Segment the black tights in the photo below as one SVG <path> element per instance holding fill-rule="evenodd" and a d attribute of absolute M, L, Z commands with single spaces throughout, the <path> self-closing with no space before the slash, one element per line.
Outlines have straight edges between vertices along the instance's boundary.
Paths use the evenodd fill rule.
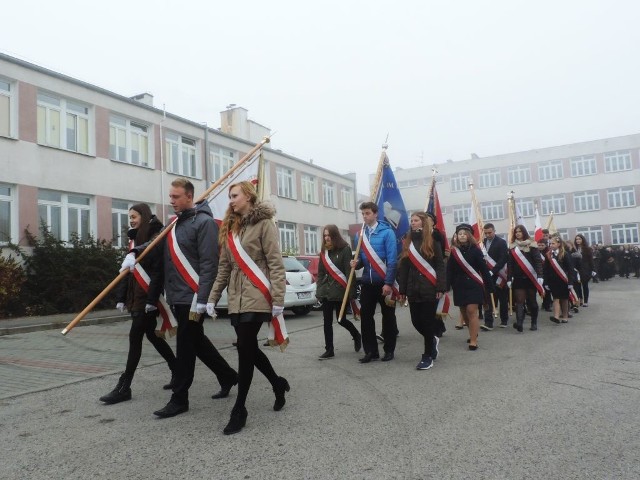
<path fill-rule="evenodd" d="M 234 410 L 244 409 L 246 400 L 252 381 L 254 370 L 254 366 L 266 377 L 273 386 L 275 386 L 278 378 L 268 358 L 258 346 L 257 336 L 263 322 L 261 321 L 253 321 L 251 322 L 239 323 L 235 328 L 237 336 L 239 362 L 238 375 L 238 390 Z"/>
<path fill-rule="evenodd" d="M 538 315 L 538 306 L 536 298 L 537 290 L 534 288 L 529 288 L 527 289 L 514 289 L 514 301 L 516 305 L 524 305 L 526 301 L 528 311 L 531 317 L 532 321 L 537 321 Z"/>
<path fill-rule="evenodd" d="M 142 342 L 145 335 L 149 341 L 164 359 L 173 373 L 176 363 L 176 358 L 171 348 L 163 338 L 157 336 L 155 331 L 157 324 L 156 312 L 145 313 L 141 312 L 131 312 L 132 322 L 129 337 L 129 349 L 125 373 L 128 378 L 133 378 L 136 369 L 139 363 L 142 351 Z"/>
<path fill-rule="evenodd" d="M 325 347 L 326 350 L 333 350 L 334 346 L 333 341 L 333 326 L 334 310 L 336 319 L 340 312 L 342 301 L 333 301 L 325 300 L 323 303 L 323 317 L 324 325 Z M 337 323 L 342 327 L 349 331 L 354 341 L 360 335 L 355 325 L 346 318 L 346 313 L 343 313 L 343 318 Z"/>

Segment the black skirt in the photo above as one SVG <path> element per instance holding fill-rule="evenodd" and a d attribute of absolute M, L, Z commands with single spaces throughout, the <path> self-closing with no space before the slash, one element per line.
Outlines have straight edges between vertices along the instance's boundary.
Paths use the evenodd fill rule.
<path fill-rule="evenodd" d="M 235 327 L 241 323 L 260 322 L 270 322 L 272 317 L 270 313 L 266 312 L 243 312 L 241 313 L 236 313 L 230 314 L 231 325 Z"/>

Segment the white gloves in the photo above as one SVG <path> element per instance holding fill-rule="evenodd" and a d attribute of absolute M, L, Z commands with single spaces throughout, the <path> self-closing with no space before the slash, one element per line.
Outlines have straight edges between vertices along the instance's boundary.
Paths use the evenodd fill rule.
<path fill-rule="evenodd" d="M 542 287 L 544 282 L 543 278 L 537 278 L 537 280 L 538 284 Z"/>
<path fill-rule="evenodd" d="M 199 314 L 204 314 L 206 311 L 206 304 L 202 303 L 197 303 L 196 306 L 196 313 Z"/>
<path fill-rule="evenodd" d="M 574 289 L 574 288 L 573 284 L 569 284 L 568 286 L 569 290 L 573 291 Z"/>
<path fill-rule="evenodd" d="M 512 281 L 507 281 L 507 287 L 510 288 L 512 287 Z"/>
<path fill-rule="evenodd" d="M 116 309 L 120 311 L 123 314 L 126 309 L 125 304 L 122 302 L 118 302 L 116 305 Z"/>
<path fill-rule="evenodd" d="M 126 255 L 121 265 L 120 273 L 121 272 L 125 270 L 128 269 L 133 272 L 136 262 L 136 258 L 135 254 L 132 252 Z"/>
<path fill-rule="evenodd" d="M 276 305 L 272 306 L 272 315 L 273 317 L 277 317 L 283 313 L 284 309 L 284 307 L 282 306 L 274 306 Z"/>
<path fill-rule="evenodd" d="M 213 303 L 207 303 L 206 306 L 206 311 L 208 315 L 214 318 L 215 318 L 216 315 L 215 310 L 215 304 Z"/>
<path fill-rule="evenodd" d="M 591 272 L 592 277 L 596 277 L 597 275 L 598 274 L 594 271 Z"/>
<path fill-rule="evenodd" d="M 150 313 L 148 312 L 156 311 L 157 309 L 157 307 L 153 305 L 149 304 L 146 304 L 145 307 L 145 313 Z"/>

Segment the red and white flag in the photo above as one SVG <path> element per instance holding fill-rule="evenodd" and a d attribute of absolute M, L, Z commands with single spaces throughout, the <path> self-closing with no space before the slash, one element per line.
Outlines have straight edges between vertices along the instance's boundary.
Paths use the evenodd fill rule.
<path fill-rule="evenodd" d="M 535 209 L 535 225 L 534 238 L 536 242 L 538 242 L 542 241 L 543 237 L 543 235 L 541 221 L 538 209 L 536 204 Z"/>
<path fill-rule="evenodd" d="M 473 235 L 477 242 L 480 242 L 481 236 L 480 238 L 481 232 L 478 220 L 476 214 L 475 206 L 472 202 L 469 217 L 469 224 L 472 228 Z"/>

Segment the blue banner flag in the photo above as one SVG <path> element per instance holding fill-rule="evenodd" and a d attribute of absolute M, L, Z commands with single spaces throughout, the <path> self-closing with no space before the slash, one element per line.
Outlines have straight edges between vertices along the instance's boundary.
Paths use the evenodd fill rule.
<path fill-rule="evenodd" d="M 391 226 L 395 233 L 398 244 L 398 252 L 402 251 L 402 239 L 409 230 L 409 218 L 401 195 L 387 157 L 385 156 L 383 163 L 383 169 L 376 199 L 375 200 L 379 210 L 378 215 L 378 219 L 383 220 Z"/>

